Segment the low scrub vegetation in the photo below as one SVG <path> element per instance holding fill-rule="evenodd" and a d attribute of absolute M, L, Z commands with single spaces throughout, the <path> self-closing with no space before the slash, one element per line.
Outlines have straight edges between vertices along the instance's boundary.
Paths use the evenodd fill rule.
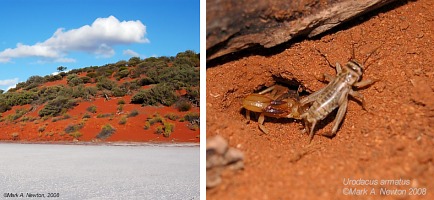
<path fill-rule="evenodd" d="M 128 118 L 145 115 L 144 111 L 130 110 L 130 105 L 124 105 L 131 103 L 146 106 L 173 106 L 180 111 L 187 112 L 199 104 L 199 54 L 192 51 L 185 51 L 169 57 L 165 56 L 142 59 L 136 57 L 101 66 L 93 66 L 65 71 L 66 67 L 62 68 L 57 75 L 37 76 L 31 76 L 24 82 L 18 83 L 15 88 L 6 91 L 0 90 L 0 114 L 12 109 L 14 112 L 0 118 L 5 123 L 12 121 L 16 124 L 31 121 L 38 125 L 34 130 L 47 135 L 52 129 L 45 130 L 48 124 L 54 121 L 56 125 L 68 123 L 57 121 L 72 118 L 70 122 L 77 121 L 82 116 L 82 121 L 92 121 L 94 117 L 99 118 L 110 117 L 114 125 L 127 123 Z M 183 116 L 171 113 L 164 116 L 156 115 L 145 121 L 144 128 L 154 130 L 168 138 L 174 130 L 176 121 L 185 121 L 197 123 L 199 117 L 189 113 Z M 87 102 L 100 102 L 101 98 L 107 101 L 118 101 L 117 110 L 120 117 L 112 113 L 101 113 L 100 108 Z M 71 124 L 56 132 L 57 134 L 69 135 L 77 139 L 80 135 L 81 124 Z M 108 137 L 116 131 L 111 125 L 105 125 L 97 137 L 103 139 Z M 79 104 L 92 105 L 87 108 L 80 106 L 84 110 L 69 112 Z M 18 109 L 14 106 L 22 106 L 31 104 L 30 109 Z M 55 83 L 47 84 L 45 83 L 56 81 Z M 130 111 L 124 114 L 124 110 Z M 76 115 L 71 113 L 81 113 Z"/>
<path fill-rule="evenodd" d="M 191 123 L 199 123 L 200 119 L 199 113 L 187 113 L 188 114 L 184 115 L 184 118 L 185 120 L 190 122 Z"/>
<path fill-rule="evenodd" d="M 91 113 L 96 113 L 97 111 L 97 107 L 94 105 L 91 106 L 86 109 L 86 110 L 90 112 Z"/>
<path fill-rule="evenodd" d="M 128 118 L 137 116 L 138 114 L 139 116 L 139 112 L 136 110 L 132 110 L 127 116 Z"/>
<path fill-rule="evenodd" d="M 77 139 L 82 136 L 82 133 L 81 133 L 77 131 L 70 133 L 69 135 L 73 137 L 75 139 Z"/>
<path fill-rule="evenodd" d="M 65 133 L 70 134 L 74 132 L 76 132 L 81 129 L 84 125 L 85 124 L 71 124 L 69 125 L 64 129 Z"/>
<path fill-rule="evenodd" d="M 169 113 L 164 116 L 164 117 L 173 121 L 175 121 L 179 119 L 180 117 L 177 115 L 173 113 Z"/>
<path fill-rule="evenodd" d="M 123 118 L 122 116 L 119 122 L 119 124 L 123 125 L 126 124 L 127 120 L 127 117 L 123 116 Z"/>
<path fill-rule="evenodd" d="M 49 116 L 56 116 L 63 112 L 65 112 L 69 109 L 72 108 L 77 105 L 77 101 L 75 99 L 71 99 L 61 96 L 57 97 L 57 98 L 50 101 L 45 105 L 43 109 L 40 110 L 38 114 L 39 114 L 40 117 Z"/>
<path fill-rule="evenodd" d="M 96 138 L 101 139 L 105 139 L 112 135 L 116 130 L 109 124 L 106 124 L 98 134 L 96 137 Z"/>
<path fill-rule="evenodd" d="M 174 88 L 169 85 L 165 83 L 161 83 L 163 84 L 158 84 L 152 88 L 151 89 L 143 90 L 134 95 L 131 100 L 131 103 L 135 104 L 150 105 L 156 105 L 161 104 L 166 106 L 170 106 L 175 103 L 178 99 L 179 97 L 175 95 Z"/>
<path fill-rule="evenodd" d="M 114 115 L 111 113 L 106 113 L 102 114 L 99 114 L 95 117 L 100 118 L 104 118 L 111 117 Z"/>
<path fill-rule="evenodd" d="M 144 129 L 147 130 L 153 125 L 155 124 L 159 124 L 155 127 L 155 133 L 158 134 L 163 134 L 164 137 L 169 137 L 174 130 L 175 126 L 174 124 L 168 122 L 157 113 L 158 114 L 154 114 L 152 118 L 148 118 L 146 122 L 145 121 Z"/>
<path fill-rule="evenodd" d="M 191 108 L 192 107 L 190 102 L 188 100 L 184 99 L 180 99 L 175 103 L 175 107 L 179 110 L 177 111 L 184 112 L 189 111 Z"/>

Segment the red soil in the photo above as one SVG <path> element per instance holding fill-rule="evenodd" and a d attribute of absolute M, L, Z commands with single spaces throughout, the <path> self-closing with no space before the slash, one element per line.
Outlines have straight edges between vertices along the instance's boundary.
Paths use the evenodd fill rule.
<path fill-rule="evenodd" d="M 188 122 L 182 122 L 165 119 L 169 122 L 175 125 L 174 130 L 169 137 L 164 137 L 163 135 L 155 134 L 156 125 L 151 126 L 147 131 L 143 128 L 148 117 L 152 117 L 156 113 L 163 117 L 167 114 L 171 113 L 183 117 L 187 112 L 180 112 L 176 109 L 172 107 L 157 107 L 149 106 L 141 107 L 141 105 L 129 104 L 131 96 L 126 96 L 121 98 L 112 98 L 108 101 L 103 98 L 99 98 L 92 101 L 82 101 L 75 107 L 67 112 L 70 118 L 60 120 L 53 122 L 53 118 L 44 119 L 39 117 L 38 113 L 44 106 L 39 106 L 14 121 L 6 119 L 15 114 L 16 110 L 21 109 L 29 110 L 31 105 L 20 106 L 16 106 L 12 109 L 2 114 L 3 120 L 0 124 L 0 140 L 39 141 L 73 141 L 73 137 L 65 133 L 65 128 L 69 125 L 76 125 L 84 122 L 84 126 L 78 131 L 83 135 L 77 139 L 80 141 L 100 141 L 102 140 L 96 140 L 96 136 L 106 124 L 110 124 L 117 131 L 106 139 L 102 141 L 112 142 L 116 141 L 129 142 L 199 142 L 200 130 L 192 130 L 188 128 Z M 125 124 L 119 124 L 120 120 L 133 110 L 137 110 L 139 113 L 136 117 L 128 117 Z M 118 104 L 119 99 L 123 99 L 126 102 L 121 113 L 117 112 Z M 86 109 L 92 105 L 96 106 L 97 113 L 89 113 Z M 98 114 L 113 114 L 109 117 L 97 118 Z M 199 113 L 199 108 L 193 108 L 188 112 Z M 87 112 L 91 117 L 87 119 L 82 118 Z M 61 116 L 54 118 L 63 118 Z M 31 120 L 23 120 L 27 118 Z"/>
<path fill-rule="evenodd" d="M 51 86 L 60 85 L 67 85 L 67 81 L 65 78 L 61 80 L 58 80 L 50 82 L 45 83 L 43 86 L 47 87 Z M 40 87 L 42 87 L 41 85 Z"/>
<path fill-rule="evenodd" d="M 20 106 L 16 106 L 12 109 L 2 114 L 4 121 L 0 123 L 0 140 L 12 140 L 14 139 L 22 141 L 72 141 L 74 138 L 64 132 L 65 128 L 69 125 L 74 125 L 84 123 L 84 126 L 78 131 L 83 135 L 77 139 L 80 141 L 96 141 L 96 136 L 107 123 L 116 129 L 115 133 L 103 141 L 146 142 L 199 142 L 199 130 L 192 131 L 187 127 L 188 122 L 173 121 L 166 119 L 169 122 L 175 125 L 174 131 L 168 138 L 154 133 L 156 125 L 151 126 L 147 131 L 143 128 L 148 117 L 152 117 L 156 113 L 163 117 L 167 114 L 170 113 L 183 117 L 187 112 L 180 112 L 176 109 L 172 107 L 158 107 L 148 106 L 144 107 L 134 104 L 125 104 L 121 113 L 117 112 L 117 104 L 118 100 L 122 99 L 126 102 L 130 102 L 131 96 L 126 96 L 121 98 L 113 98 L 107 101 L 103 98 L 99 98 L 92 101 L 85 101 L 81 102 L 75 107 L 67 112 L 70 118 L 53 122 L 54 117 L 44 120 L 38 116 L 38 111 L 44 107 L 40 106 L 14 121 L 7 121 L 7 116 L 13 115 L 17 109 L 30 109 L 31 105 Z M 120 119 L 125 116 L 133 110 L 140 112 L 137 116 L 127 118 L 126 124 L 119 124 Z M 86 109 L 92 105 L 96 106 L 97 113 L 89 113 Z M 109 117 L 98 118 L 98 114 L 113 114 Z M 199 113 L 199 108 L 194 108 L 188 112 Z M 90 119 L 82 119 L 86 113 L 90 114 Z M 22 120 L 27 117 L 35 119 L 33 120 Z M 54 118 L 63 118 L 61 116 Z"/>
<path fill-rule="evenodd" d="M 199 113 L 199 108 L 194 107 L 188 112 L 179 112 L 176 108 L 160 106 L 162 107 L 147 106 L 143 107 L 136 104 L 129 104 L 132 96 L 126 96 L 118 98 L 114 97 L 107 101 L 103 98 L 98 98 L 91 101 L 82 101 L 75 107 L 65 113 L 71 117 L 67 119 L 62 119 L 62 116 L 44 119 L 39 117 L 38 113 L 44 106 L 39 106 L 31 110 L 31 105 L 19 106 L 15 106 L 10 110 L 1 114 L 2 120 L 0 123 L 0 140 L 35 141 L 73 141 L 74 138 L 65 132 L 65 128 L 69 125 L 77 125 L 83 122 L 84 126 L 78 131 L 83 135 L 77 139 L 80 141 L 132 142 L 190 142 L 199 143 L 200 129 L 192 130 L 188 127 L 189 121 L 182 122 L 165 119 L 169 123 L 174 124 L 174 130 L 169 137 L 165 137 L 161 134 L 156 134 L 154 129 L 161 124 L 155 124 L 145 131 L 144 126 L 148 117 L 152 118 L 153 114 L 159 114 L 162 118 L 167 114 L 174 114 L 181 118 L 189 112 Z M 110 124 L 117 131 L 109 137 L 103 140 L 95 139 L 103 126 Z M 18 109 L 25 109 L 30 111 L 14 121 L 6 119 L 9 116 L 13 116 Z M 59 85 L 67 85 L 66 76 L 61 80 L 45 83 L 38 88 Z M 136 117 L 128 117 L 125 124 L 119 124 L 120 120 L 133 110 L 137 110 L 139 113 Z M 117 81 L 113 74 L 110 79 L 120 84 L 133 80 L 127 77 Z M 118 101 L 123 99 L 125 103 L 121 112 L 118 112 Z M 86 109 L 92 105 L 96 106 L 97 113 L 89 113 Z M 98 114 L 112 114 L 108 117 L 98 118 Z M 96 83 L 86 83 L 85 87 L 96 86 Z M 88 74 L 84 72 L 76 74 L 80 77 L 84 77 Z M 145 89 L 152 88 L 152 85 L 147 85 L 140 88 Z M 84 114 L 90 114 L 90 118 L 83 119 Z M 60 119 L 54 122 L 53 119 Z"/>

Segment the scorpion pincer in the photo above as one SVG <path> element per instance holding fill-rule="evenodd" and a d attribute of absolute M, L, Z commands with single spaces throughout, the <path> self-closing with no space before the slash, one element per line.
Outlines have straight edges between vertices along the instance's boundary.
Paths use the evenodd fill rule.
<path fill-rule="evenodd" d="M 298 91 L 294 94 L 286 88 L 277 84 L 258 93 L 254 93 L 247 96 L 243 101 L 243 106 L 246 110 L 246 116 L 247 120 L 250 120 L 250 111 L 260 113 L 258 120 L 259 124 L 259 128 L 265 133 L 269 133 L 263 125 L 265 118 L 265 116 L 269 117 L 280 118 L 289 118 L 300 119 L 301 113 L 307 109 L 299 104 L 299 100 Z"/>
<path fill-rule="evenodd" d="M 335 77 L 327 74 L 324 74 L 325 79 L 329 82 L 327 86 L 319 90 L 304 98 L 300 102 L 301 105 L 311 105 L 305 113 L 301 114 L 301 118 L 304 120 L 307 131 L 309 131 L 309 124 L 311 124 L 309 138 L 310 136 L 309 143 L 313 139 L 315 126 L 317 122 L 325 118 L 335 109 L 339 107 L 331 133 L 329 136 L 335 136 L 339 126 L 342 121 L 347 109 L 348 99 L 348 95 L 359 98 L 363 109 L 365 109 L 363 95 L 358 92 L 353 90 L 353 87 L 360 88 L 373 84 L 376 81 L 368 80 L 361 81 L 364 69 L 363 65 L 354 59 L 352 59 L 343 67 L 337 62 L 335 67 L 337 74 Z M 369 55 L 365 61 L 369 58 Z M 322 53 L 321 55 L 325 57 Z"/>

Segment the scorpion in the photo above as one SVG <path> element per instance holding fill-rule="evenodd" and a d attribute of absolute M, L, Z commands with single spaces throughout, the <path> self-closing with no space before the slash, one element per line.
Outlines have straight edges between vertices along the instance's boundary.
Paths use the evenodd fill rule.
<path fill-rule="evenodd" d="M 359 99 L 361 103 L 362 109 L 366 110 L 365 107 L 364 96 L 358 92 L 353 90 L 353 87 L 358 88 L 368 86 L 376 82 L 370 79 L 362 81 L 362 76 L 365 69 L 364 64 L 368 59 L 379 47 L 372 51 L 361 65 L 354 57 L 354 46 L 353 49 L 353 53 L 352 57 L 347 64 L 342 67 L 339 63 L 336 62 L 335 69 L 337 73 L 336 76 L 325 74 L 324 75 L 325 80 L 329 82 L 327 86 L 319 90 L 300 100 L 300 105 L 311 105 L 300 117 L 304 120 L 307 131 L 309 132 L 309 124 L 311 124 L 309 139 L 309 144 L 312 140 L 314 135 L 314 129 L 318 121 L 322 120 L 334 110 L 339 107 L 335 120 L 334 125 L 329 136 L 334 136 L 336 133 L 344 117 L 347 110 L 348 100 L 348 95 Z M 327 61 L 329 65 L 333 67 L 328 60 L 327 57 L 318 50 L 318 51 Z"/>
<path fill-rule="evenodd" d="M 280 85 L 274 85 L 258 93 L 254 93 L 247 96 L 243 101 L 243 106 L 246 110 L 246 116 L 247 120 L 250 120 L 250 111 L 260 113 L 258 120 L 260 130 L 267 134 L 268 132 L 264 125 L 265 116 L 269 117 L 280 118 L 287 118 L 302 119 L 301 116 L 302 113 L 307 110 L 307 107 L 300 105 L 299 100 L 299 96 L 298 92 L 291 92 L 287 88 Z"/>

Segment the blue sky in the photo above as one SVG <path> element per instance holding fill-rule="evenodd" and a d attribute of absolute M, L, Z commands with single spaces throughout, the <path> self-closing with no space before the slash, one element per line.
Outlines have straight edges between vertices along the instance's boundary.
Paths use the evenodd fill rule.
<path fill-rule="evenodd" d="M 128 59 L 133 56 L 144 58 L 155 56 L 174 56 L 179 52 L 187 50 L 200 51 L 200 9 L 199 0 L 45 0 L 4 0 L 0 8 L 0 89 L 6 90 L 19 82 L 26 81 L 29 76 L 36 75 L 44 76 L 55 72 L 58 66 L 64 66 L 70 69 L 102 65 Z"/>

